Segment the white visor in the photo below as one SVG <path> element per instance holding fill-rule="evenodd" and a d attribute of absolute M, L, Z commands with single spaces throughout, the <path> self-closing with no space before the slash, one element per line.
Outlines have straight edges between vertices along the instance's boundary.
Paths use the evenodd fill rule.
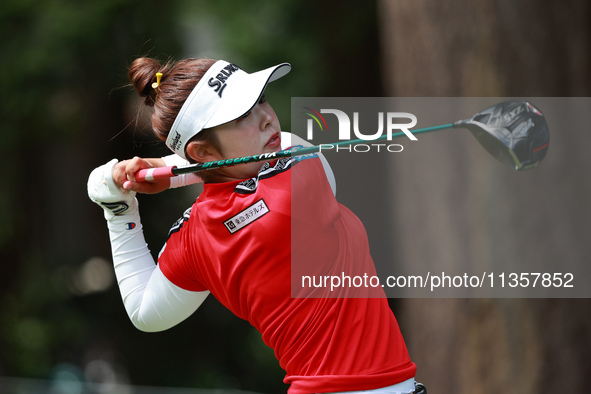
<path fill-rule="evenodd" d="M 213 127 L 236 120 L 253 108 L 261 97 L 268 83 L 276 80 L 286 75 L 292 69 L 289 63 L 283 63 L 251 74 L 247 73 L 236 66 L 220 59 L 210 67 L 195 87 L 183 105 L 173 124 L 166 141 L 167 146 L 178 155 L 188 160 L 185 152 L 186 146 L 190 139 L 204 129 Z"/>

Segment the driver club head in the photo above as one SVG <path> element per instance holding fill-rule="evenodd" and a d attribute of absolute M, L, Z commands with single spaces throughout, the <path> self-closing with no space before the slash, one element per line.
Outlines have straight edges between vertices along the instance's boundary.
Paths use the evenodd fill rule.
<path fill-rule="evenodd" d="M 524 170 L 537 166 L 546 154 L 549 144 L 549 130 L 544 115 L 528 101 L 506 101 L 487 108 L 467 119 L 456 122 L 452 126 L 468 129 L 491 155 L 503 162 L 508 164 L 516 170 Z"/>

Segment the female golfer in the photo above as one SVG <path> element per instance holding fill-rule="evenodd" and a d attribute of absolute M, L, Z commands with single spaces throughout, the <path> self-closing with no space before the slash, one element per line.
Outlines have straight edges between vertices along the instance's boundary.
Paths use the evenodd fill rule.
<path fill-rule="evenodd" d="M 194 203 L 173 226 L 155 263 L 143 237 L 136 192 L 151 193 L 196 181 L 196 176 L 155 182 L 135 182 L 134 174 L 140 169 L 181 163 L 214 161 L 276 151 L 304 141 L 281 131 L 279 120 L 263 94 L 267 84 L 287 74 L 291 67 L 285 63 L 250 74 L 233 64 L 220 60 L 189 59 L 163 65 L 153 59 L 139 58 L 130 66 L 129 75 L 133 85 L 148 106 L 153 106 L 152 128 L 175 154 L 161 159 L 135 159 L 119 162 L 115 159 L 91 172 L 88 184 L 89 197 L 104 209 L 109 231 L 115 270 L 124 305 L 134 325 L 145 332 L 165 330 L 183 321 L 197 309 L 210 293 L 240 318 L 246 319 L 260 332 L 265 343 L 272 348 L 286 374 L 284 381 L 290 385 L 288 392 L 293 394 L 368 391 L 375 393 L 410 393 L 427 392 L 414 378 L 416 367 L 410 358 L 395 318 L 380 287 L 364 288 L 346 283 L 346 278 L 375 273 L 365 230 L 357 217 L 335 200 L 334 177 L 325 159 L 316 155 L 232 166 L 199 173 L 205 187 Z M 302 281 L 303 276 L 316 278 L 341 277 L 344 281 L 338 289 Z"/>

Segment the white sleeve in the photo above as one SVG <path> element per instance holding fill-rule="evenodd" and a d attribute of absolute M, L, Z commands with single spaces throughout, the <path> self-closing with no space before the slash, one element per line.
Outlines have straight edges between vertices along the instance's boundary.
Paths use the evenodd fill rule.
<path fill-rule="evenodd" d="M 164 276 L 151 255 L 144 238 L 139 212 L 136 210 L 127 214 L 116 216 L 107 222 L 111 242 L 114 266 L 118 284 L 125 308 L 133 324 L 142 331 L 151 332 L 161 331 L 173 327 L 193 314 L 209 294 L 209 291 L 197 292 L 185 290 L 175 285 Z"/>
<path fill-rule="evenodd" d="M 281 148 L 286 149 L 292 146 L 298 145 L 302 145 L 304 147 L 314 146 L 309 142 L 296 135 L 288 132 L 281 132 Z M 336 180 L 334 174 L 330 165 L 325 157 L 322 153 L 318 152 L 317 154 L 321 161 L 328 180 L 334 195 L 336 195 Z"/>
<path fill-rule="evenodd" d="M 93 170 L 89 177 L 87 185 L 89 198 L 103 208 L 109 232 L 115 273 L 125 308 L 134 325 L 142 331 L 160 331 L 176 325 L 191 315 L 201 304 L 210 292 L 193 292 L 181 289 L 166 279 L 156 264 L 149 250 L 144 238 L 137 200 L 133 191 L 118 189 L 112 177 L 113 170 L 118 161 L 114 159 L 109 162 Z"/>
<path fill-rule="evenodd" d="M 187 174 L 183 174 L 176 176 L 170 178 L 170 188 L 175 188 L 189 185 L 197 183 L 202 182 L 201 177 L 196 173 L 189 173 Z M 170 166 L 183 167 L 190 165 L 191 163 L 179 156 L 175 154 L 162 157 L 162 158 L 166 166 Z"/>

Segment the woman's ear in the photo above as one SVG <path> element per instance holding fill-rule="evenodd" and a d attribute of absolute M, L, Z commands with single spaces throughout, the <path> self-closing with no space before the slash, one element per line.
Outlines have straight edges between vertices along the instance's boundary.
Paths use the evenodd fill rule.
<path fill-rule="evenodd" d="M 217 150 L 210 144 L 204 141 L 192 141 L 188 143 L 186 150 L 187 155 L 198 163 L 202 163 L 212 161 L 220 160 L 221 156 Z"/>

